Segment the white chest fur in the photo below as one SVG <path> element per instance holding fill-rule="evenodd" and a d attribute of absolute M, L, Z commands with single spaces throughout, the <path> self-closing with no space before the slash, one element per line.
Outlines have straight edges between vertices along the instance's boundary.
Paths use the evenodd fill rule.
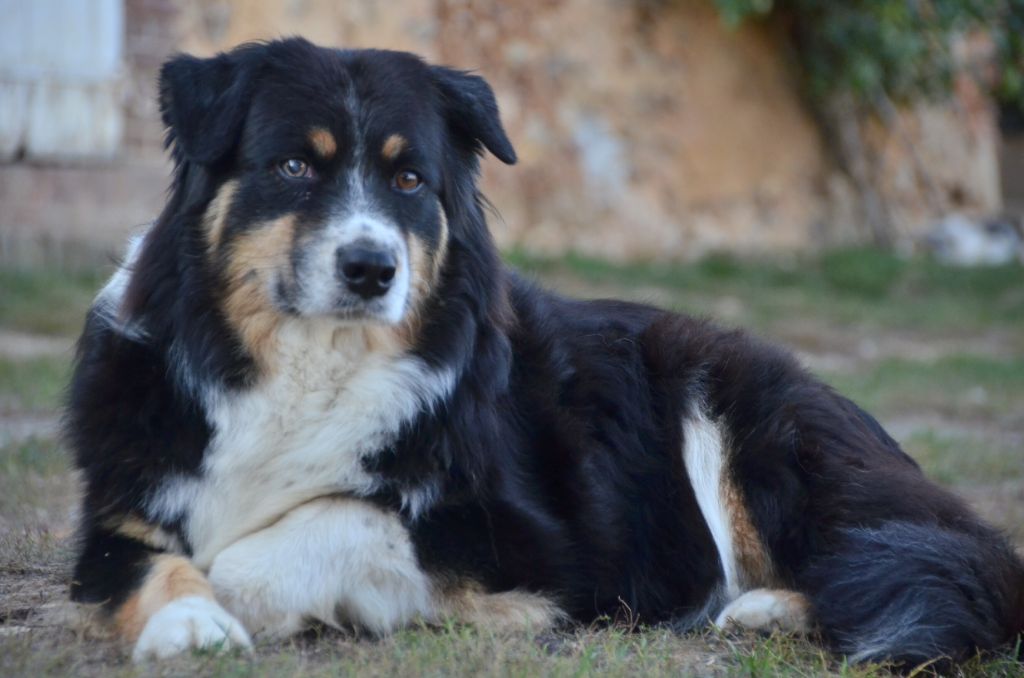
<path fill-rule="evenodd" d="M 450 393 L 454 380 L 452 372 L 433 370 L 418 358 L 388 351 L 368 351 L 354 330 L 296 324 L 283 326 L 279 332 L 277 369 L 252 389 L 235 393 L 209 393 L 205 403 L 213 435 L 204 456 L 202 478 L 170 480 L 150 505 L 151 512 L 185 517 L 185 529 L 193 548 L 193 561 L 201 568 L 207 568 L 219 552 L 240 538 L 270 524 L 295 507 L 318 496 L 341 493 L 360 496 L 376 490 L 374 477 L 364 471 L 363 460 L 393 440 L 403 425 Z"/>

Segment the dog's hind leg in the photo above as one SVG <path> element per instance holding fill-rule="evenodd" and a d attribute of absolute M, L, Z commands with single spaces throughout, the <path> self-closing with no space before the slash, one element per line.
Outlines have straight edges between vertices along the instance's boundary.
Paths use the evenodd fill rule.
<path fill-rule="evenodd" d="M 722 574 L 722 590 L 728 607 L 718 616 L 720 626 L 728 617 L 746 626 L 761 626 L 753 618 L 804 616 L 798 610 L 797 598 L 783 595 L 787 591 L 773 590 L 779 583 L 774 573 L 773 564 L 762 539 L 751 518 L 744 491 L 733 474 L 733 450 L 730 438 L 721 422 L 710 417 L 699 403 L 682 421 L 683 461 L 695 498 L 718 553 Z M 793 612 L 783 612 L 783 608 L 793 607 Z"/>
<path fill-rule="evenodd" d="M 802 594 L 795 591 L 779 589 L 756 589 L 746 592 L 731 602 L 720 612 L 715 621 L 715 625 L 722 628 L 734 626 L 752 630 L 767 631 L 777 630 L 789 633 L 802 634 L 810 631 L 813 623 L 810 601 Z"/>

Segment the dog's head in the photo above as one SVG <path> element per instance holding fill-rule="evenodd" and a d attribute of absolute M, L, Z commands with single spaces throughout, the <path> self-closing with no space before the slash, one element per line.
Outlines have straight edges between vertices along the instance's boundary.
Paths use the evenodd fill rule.
<path fill-rule="evenodd" d="M 343 323 L 401 325 L 430 294 L 442 271 L 451 235 L 450 214 L 472 181 L 478 153 L 485 147 L 507 164 L 515 162 L 515 153 L 501 126 L 493 93 L 483 78 L 442 67 L 430 66 L 411 54 L 387 51 L 322 49 L 300 39 L 248 45 L 207 60 L 181 55 L 164 64 L 160 77 L 160 104 L 178 166 L 178 189 L 184 196 L 182 209 L 196 213 L 206 258 L 223 281 L 226 316 L 238 328 L 261 326 L 274 317 L 328 317 Z"/>

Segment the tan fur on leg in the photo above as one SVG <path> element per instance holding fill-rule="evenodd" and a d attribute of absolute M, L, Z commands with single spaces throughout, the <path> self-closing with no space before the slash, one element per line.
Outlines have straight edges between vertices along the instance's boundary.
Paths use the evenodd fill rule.
<path fill-rule="evenodd" d="M 539 594 L 516 590 L 498 593 L 485 593 L 475 585 L 447 592 L 440 597 L 438 606 L 441 617 L 448 617 L 456 621 L 498 631 L 513 631 L 522 629 L 543 630 L 553 627 L 565 620 L 567 616 L 553 601 Z"/>
<path fill-rule="evenodd" d="M 203 574 L 187 559 L 181 556 L 167 555 L 158 555 L 153 558 L 151 568 L 139 590 L 120 606 L 114 617 L 115 626 L 119 634 L 126 639 L 133 641 L 137 639 L 151 616 L 175 599 L 190 596 L 198 596 L 214 600 L 213 590 Z"/>

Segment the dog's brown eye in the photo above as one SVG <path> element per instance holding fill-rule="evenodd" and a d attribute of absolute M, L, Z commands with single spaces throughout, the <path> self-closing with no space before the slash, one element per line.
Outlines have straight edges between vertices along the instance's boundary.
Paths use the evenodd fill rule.
<path fill-rule="evenodd" d="M 280 163 L 279 168 L 280 172 L 286 177 L 291 178 L 308 178 L 313 176 L 312 169 L 307 162 L 296 158 L 291 158 Z"/>
<path fill-rule="evenodd" d="M 405 192 L 412 192 L 419 188 L 422 183 L 422 178 L 416 172 L 409 170 L 403 170 L 396 174 L 393 181 L 395 187 L 399 190 Z"/>

